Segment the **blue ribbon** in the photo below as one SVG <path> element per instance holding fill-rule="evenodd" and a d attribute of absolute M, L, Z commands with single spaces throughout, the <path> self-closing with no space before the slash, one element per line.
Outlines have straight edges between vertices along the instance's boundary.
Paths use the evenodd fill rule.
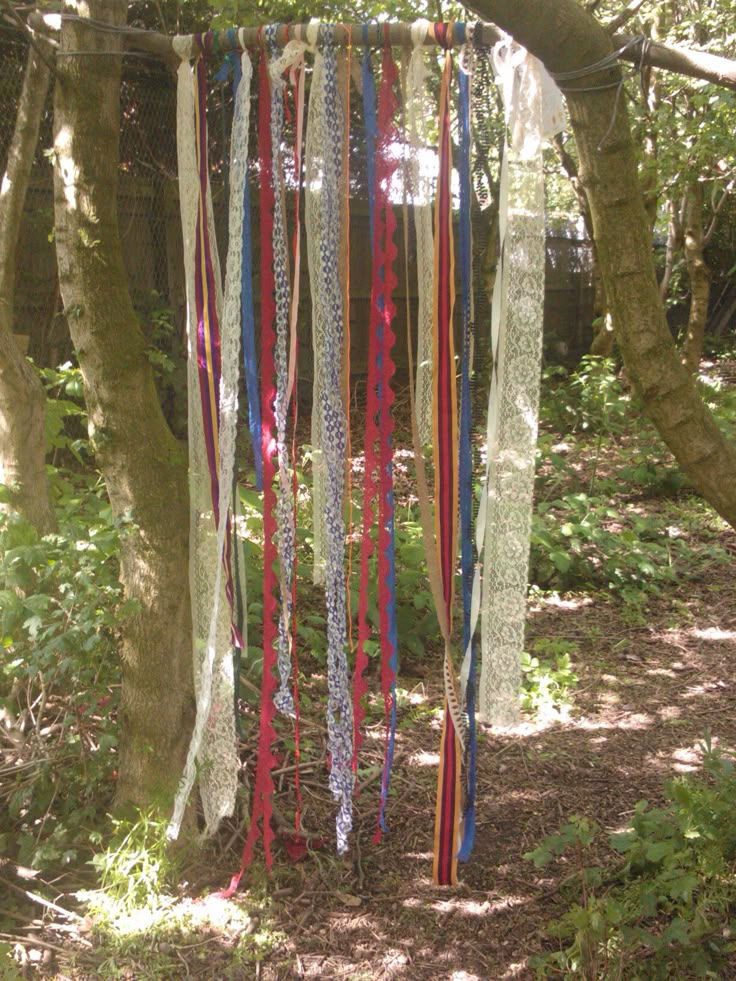
<path fill-rule="evenodd" d="M 363 55 L 361 72 L 362 78 L 364 119 L 366 146 L 367 176 L 371 250 L 373 247 L 373 240 L 375 201 L 375 157 L 377 137 L 377 115 L 375 81 L 370 49 L 365 47 Z M 365 35 L 367 35 L 367 25 L 363 25 Z"/>
<path fill-rule="evenodd" d="M 469 89 L 469 76 L 461 70 L 458 74 L 458 114 L 460 129 L 458 160 L 460 194 L 459 251 L 461 276 L 463 343 L 461 370 L 461 393 L 459 451 L 459 488 L 463 614 L 463 652 L 467 649 L 470 638 L 471 609 L 473 576 L 472 493 L 471 407 L 470 390 L 472 332 L 471 323 L 471 196 Z M 463 817 L 463 836 L 458 855 L 460 861 L 467 862 L 472 851 L 475 833 L 475 810 L 477 739 L 475 712 L 476 680 L 476 649 L 473 641 L 469 676 L 466 691 L 466 708 L 469 724 L 468 729 L 466 795 Z"/>
<path fill-rule="evenodd" d="M 241 314 L 243 358 L 248 406 L 249 428 L 254 460 L 257 490 L 263 489 L 263 464 L 262 453 L 260 400 L 256 351 L 252 259 L 251 226 L 251 206 L 248 167 L 246 163 L 246 176 L 243 195 L 243 226 L 241 280 Z M 240 59 L 236 56 L 233 62 L 233 96 L 235 99 L 242 74 Z"/>

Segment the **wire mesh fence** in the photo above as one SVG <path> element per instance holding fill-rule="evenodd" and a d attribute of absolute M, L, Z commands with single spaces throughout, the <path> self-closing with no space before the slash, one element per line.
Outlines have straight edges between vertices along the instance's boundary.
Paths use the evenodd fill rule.
<path fill-rule="evenodd" d="M 127 54 L 123 60 L 120 120 L 120 170 L 118 209 L 123 252 L 132 300 L 147 336 L 179 363 L 184 353 L 185 292 L 176 164 L 176 80 L 171 70 L 154 57 Z M 71 348 L 58 287 L 53 238 L 54 220 L 51 151 L 53 140 L 53 82 L 43 119 L 19 242 L 15 306 L 15 331 L 27 338 L 28 353 L 41 365 L 56 365 L 70 356 Z M 547 334 L 563 357 L 584 352 L 588 343 L 592 290 L 588 243 L 571 233 L 548 238 Z M 351 231 L 351 319 L 353 323 L 354 369 L 358 376 L 367 357 L 367 328 L 370 300 L 370 280 L 364 275 L 370 268 L 365 141 L 359 95 L 354 93 L 350 143 Z M 232 105 L 230 81 L 211 78 L 208 103 L 209 147 L 216 226 L 223 256 L 226 245 L 227 164 Z M 20 95 L 27 52 L 27 42 L 22 34 L 2 26 L 0 30 L 0 172 L 4 171 Z M 303 262 L 301 337 L 307 355 L 311 346 L 308 270 Z M 399 370 L 405 362 L 405 326 L 397 324 Z M 403 252 L 402 207 L 397 203 L 397 244 Z M 258 222 L 257 191 L 254 187 L 254 224 Z M 250 158 L 257 158 L 253 125 Z M 398 317 L 404 317 L 404 298 L 399 296 Z M 409 308 L 416 312 L 416 296 L 411 296 Z M 411 263 L 414 249 L 412 227 L 410 237 Z M 402 253 L 397 268 L 404 268 Z M 252 239 L 257 248 L 257 228 Z"/>
<path fill-rule="evenodd" d="M 147 335 L 152 336 L 163 322 L 164 309 L 180 334 L 185 302 L 182 263 L 181 234 L 177 194 L 176 137 L 176 85 L 172 73 L 156 58 L 125 56 L 123 65 L 120 119 L 120 169 L 118 195 L 118 212 L 122 246 L 132 301 Z M 59 293 L 54 244 L 54 213 L 51 150 L 53 143 L 53 79 L 33 164 L 18 247 L 15 304 L 15 330 L 26 340 L 28 353 L 41 365 L 56 365 L 70 356 L 71 348 Z M 0 32 L 0 172 L 4 172 L 22 86 L 28 46 L 22 34 L 3 28 Z"/>

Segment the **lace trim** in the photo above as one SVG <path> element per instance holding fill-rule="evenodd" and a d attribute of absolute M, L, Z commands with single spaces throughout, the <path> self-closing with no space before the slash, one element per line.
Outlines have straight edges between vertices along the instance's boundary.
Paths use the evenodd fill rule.
<path fill-rule="evenodd" d="M 516 46 L 504 43 L 493 52 L 501 80 L 510 139 L 504 154 L 501 181 L 500 233 L 502 246 L 492 308 L 493 377 L 489 402 L 489 423 L 487 447 L 487 492 L 481 529 L 484 536 L 481 631 L 482 665 L 480 688 L 480 715 L 488 722 L 507 726 L 518 721 L 521 652 L 523 648 L 541 361 L 545 258 L 544 235 L 544 192 L 541 149 L 542 135 L 542 89 L 538 61 Z"/>
<path fill-rule="evenodd" d="M 434 138 L 430 134 L 430 124 L 436 112 L 427 87 L 429 73 L 424 44 L 429 21 L 419 20 L 412 25 L 411 34 L 414 47 L 407 72 L 407 116 L 409 144 L 412 150 L 409 160 L 409 179 L 411 183 L 417 254 L 418 295 L 416 392 L 415 401 L 420 438 L 423 445 L 431 444 L 433 436 L 432 424 L 433 398 L 432 390 L 434 258 L 433 225 L 432 205 L 437 168 L 436 154 L 430 149 Z"/>

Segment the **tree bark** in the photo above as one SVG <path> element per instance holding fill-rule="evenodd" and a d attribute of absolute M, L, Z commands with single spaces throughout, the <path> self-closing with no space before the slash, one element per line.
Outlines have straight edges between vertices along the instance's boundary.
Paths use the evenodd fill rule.
<path fill-rule="evenodd" d="M 581 178 L 590 206 L 598 255 L 616 335 L 629 376 L 658 431 L 700 493 L 732 526 L 736 527 L 736 447 L 728 441 L 698 395 L 689 372 L 681 362 L 665 319 L 656 279 L 649 222 L 643 204 L 628 113 L 619 89 L 621 70 L 615 65 L 565 84 L 565 94 L 579 153 Z M 613 51 L 610 38 L 593 17 L 571 0 L 474 0 L 472 7 L 481 17 L 494 21 L 544 62 L 551 72 L 568 72 L 594 65 Z"/>
<path fill-rule="evenodd" d="M 193 692 L 188 564 L 189 507 L 185 448 L 174 439 L 161 412 L 143 337 L 127 289 L 120 245 L 116 206 L 119 157 L 119 101 L 122 40 L 119 34 L 90 29 L 82 20 L 64 20 L 58 62 L 62 80 L 56 87 L 54 130 L 56 239 L 60 288 L 85 387 L 90 436 L 116 518 L 124 521 L 121 545 L 121 580 L 126 598 L 138 600 L 139 611 L 121 623 L 122 690 L 117 802 L 145 806 L 155 802 L 168 805 L 181 772 L 193 720 Z M 66 2 L 67 11 L 117 27 L 125 24 L 126 0 L 89 0 L 85 3 Z M 85 51 L 85 57 L 63 56 L 66 51 Z"/>
<path fill-rule="evenodd" d="M 26 195 L 37 144 L 41 119 L 49 86 L 49 71 L 36 50 L 30 47 L 18 108 L 15 128 L 9 149 L 6 170 L 0 187 L 0 482 L 8 487 L 10 496 L 9 505 L 33 524 L 42 534 L 56 528 L 56 518 L 50 499 L 45 466 L 46 446 L 45 417 L 46 397 L 39 377 L 26 359 L 13 335 L 17 244 Z"/>
<path fill-rule="evenodd" d="M 695 374 L 698 370 L 703 351 L 705 330 L 707 324 L 711 282 L 711 272 L 704 257 L 703 198 L 703 185 L 697 181 L 691 181 L 686 192 L 685 215 L 683 235 L 684 251 L 690 286 L 690 303 L 687 327 L 682 346 L 682 359 L 685 366 L 691 374 Z"/>

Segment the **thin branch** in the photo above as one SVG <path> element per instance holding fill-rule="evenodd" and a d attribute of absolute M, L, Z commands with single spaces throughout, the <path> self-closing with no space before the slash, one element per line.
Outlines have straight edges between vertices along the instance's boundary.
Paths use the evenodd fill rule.
<path fill-rule="evenodd" d="M 17 893 L 46 908 L 66 918 L 74 921 L 78 921 L 82 919 L 77 913 L 68 910 L 38 895 L 16 885 L 4 877 L 0 879 L 4 884 Z"/>
<path fill-rule="evenodd" d="M 164 33 L 168 34 L 168 30 L 162 7 L 160 1 L 156 0 L 155 4 L 163 29 Z"/>
<path fill-rule="evenodd" d="M 622 27 L 635 16 L 648 0 L 631 0 L 631 2 L 605 25 L 605 29 L 612 34 Z"/>
<path fill-rule="evenodd" d="M 705 247 L 709 244 L 717 226 L 718 218 L 725 202 L 734 186 L 734 180 L 731 180 L 723 190 L 722 194 L 718 202 L 713 209 L 711 221 L 703 239 L 703 246 Z"/>
<path fill-rule="evenodd" d="M 0 0 L 0 4 L 10 15 L 27 37 L 30 45 L 35 50 L 39 57 L 54 77 L 60 80 L 61 78 L 52 59 L 49 58 L 42 45 L 37 41 L 33 31 L 32 31 L 24 20 L 8 0 Z"/>

